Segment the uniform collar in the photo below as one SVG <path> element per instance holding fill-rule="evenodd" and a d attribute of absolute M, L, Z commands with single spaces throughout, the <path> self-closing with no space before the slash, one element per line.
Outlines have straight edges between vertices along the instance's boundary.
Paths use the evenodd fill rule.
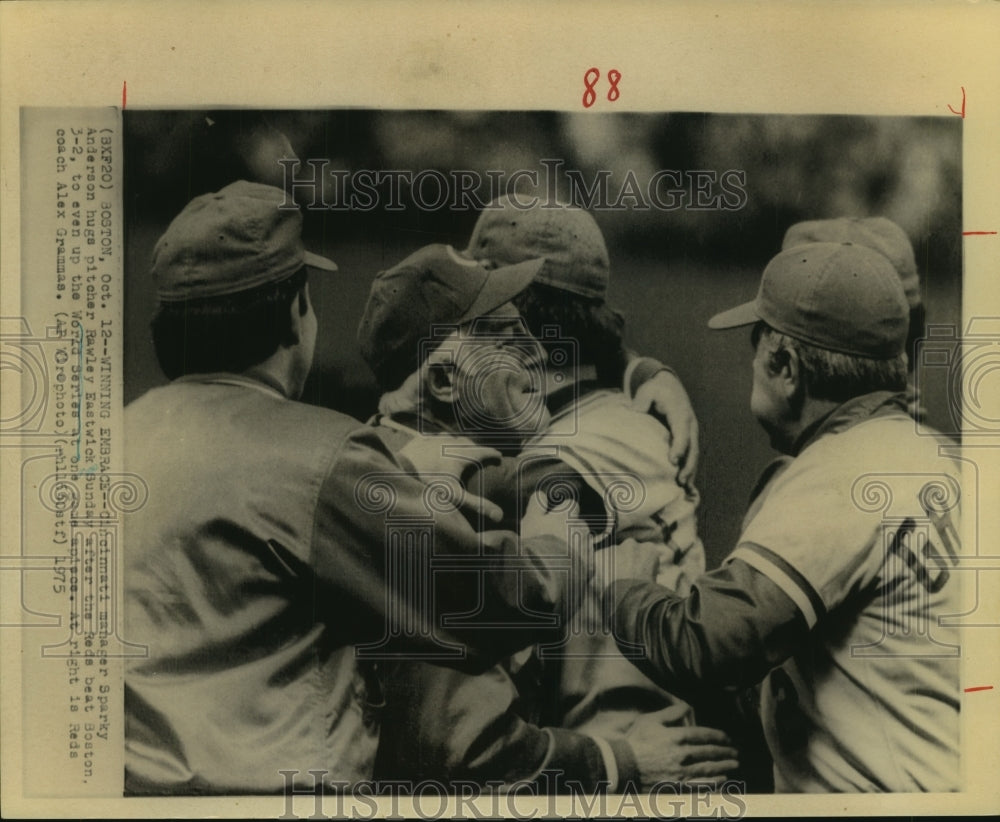
<path fill-rule="evenodd" d="M 883 391 L 868 394 L 849 400 L 814 422 L 801 432 L 794 444 L 790 455 L 781 455 L 770 463 L 759 476 L 750 495 L 748 509 L 743 520 L 743 529 L 755 517 L 763 503 L 766 491 L 806 447 L 825 435 L 839 433 L 865 420 L 883 416 L 898 416 L 901 411 L 905 414 L 907 407 L 906 394 Z"/>
<path fill-rule="evenodd" d="M 906 394 L 886 391 L 879 391 L 853 398 L 837 407 L 805 428 L 793 444 L 791 452 L 791 456 L 798 456 L 806 447 L 825 435 L 839 433 L 867 419 L 907 412 Z"/>
<path fill-rule="evenodd" d="M 255 372 L 241 374 L 226 372 L 188 374 L 175 379 L 173 383 L 191 383 L 227 385 L 250 388 L 281 399 L 288 399 L 281 385 L 267 375 Z"/>
<path fill-rule="evenodd" d="M 369 420 L 368 424 L 373 426 L 390 428 L 413 435 L 423 430 L 436 433 L 445 431 L 430 420 L 422 424 L 418 415 L 408 411 L 406 412 L 398 412 L 391 415 L 384 414 L 380 412 L 376 414 Z"/>

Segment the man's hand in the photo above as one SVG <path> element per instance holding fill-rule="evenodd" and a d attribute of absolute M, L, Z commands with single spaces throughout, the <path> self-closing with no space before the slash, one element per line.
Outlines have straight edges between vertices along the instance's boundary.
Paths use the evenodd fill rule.
<path fill-rule="evenodd" d="M 398 389 L 384 393 L 379 400 L 378 410 L 382 414 L 390 417 L 396 414 L 411 413 L 417 413 L 419 406 L 420 372 L 413 372 Z"/>
<path fill-rule="evenodd" d="M 458 508 L 469 521 L 475 524 L 484 518 L 495 525 L 503 520 L 503 510 L 497 505 L 484 497 L 470 493 L 466 490 L 464 495 L 459 503 Z"/>
<path fill-rule="evenodd" d="M 670 371 L 661 371 L 638 388 L 632 401 L 632 408 L 643 413 L 654 411 L 665 419 L 671 437 L 670 448 L 670 458 L 672 463 L 678 466 L 677 482 L 689 492 L 693 492 L 693 483 L 699 457 L 698 440 L 698 423 L 687 393 L 678 377 Z"/>
<path fill-rule="evenodd" d="M 520 524 L 520 533 L 523 538 L 529 538 L 543 535 L 554 536 L 565 542 L 569 540 L 569 526 L 571 521 L 579 517 L 579 503 L 575 501 L 567 501 L 549 510 L 541 500 L 541 495 L 537 492 L 531 494 L 525 511 Z"/>
<path fill-rule="evenodd" d="M 579 534 L 579 504 L 575 501 L 568 500 L 550 509 L 542 500 L 544 496 L 536 492 L 531 494 L 525 513 L 520 522 L 521 560 L 530 559 L 540 567 L 549 570 L 550 585 L 544 602 L 561 602 L 565 614 L 572 614 L 578 609 L 589 588 L 595 569 L 593 542 L 588 531 L 586 539 L 570 538 L 571 525 Z M 529 550 L 525 541 L 540 537 L 555 538 L 555 544 L 550 540 Z M 564 572 L 563 558 L 569 558 L 568 574 Z M 539 610 L 525 601 L 525 607 L 531 610 Z"/>
<path fill-rule="evenodd" d="M 724 733 L 713 728 L 684 726 L 665 727 L 662 723 L 665 712 L 673 712 L 672 707 L 661 711 L 639 717 L 625 735 L 637 760 L 642 787 L 647 790 L 662 782 L 721 786 L 738 768 L 738 753 Z"/>
<path fill-rule="evenodd" d="M 489 522 L 497 523 L 503 520 L 503 512 L 499 506 L 485 498 L 472 493 L 463 487 L 459 473 L 474 463 L 485 465 L 499 460 L 500 454 L 496 449 L 478 445 L 465 438 L 448 435 L 428 435 L 416 434 L 398 453 L 399 460 L 409 468 L 427 485 L 442 481 L 450 486 L 454 485 L 460 501 L 457 506 L 470 522 L 477 523 L 481 514 Z"/>

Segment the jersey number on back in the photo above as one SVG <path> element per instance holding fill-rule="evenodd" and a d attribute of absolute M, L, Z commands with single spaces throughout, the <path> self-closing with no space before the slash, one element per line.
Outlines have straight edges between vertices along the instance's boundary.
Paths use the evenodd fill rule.
<path fill-rule="evenodd" d="M 926 530 L 918 526 L 914 519 L 906 518 L 893 536 L 889 550 L 901 558 L 915 575 L 920 584 L 930 593 L 936 593 L 942 589 L 949 579 L 948 561 L 935 546 Z M 948 511 L 941 515 L 928 511 L 928 517 L 941 544 L 953 564 L 957 564 L 957 536 Z"/>

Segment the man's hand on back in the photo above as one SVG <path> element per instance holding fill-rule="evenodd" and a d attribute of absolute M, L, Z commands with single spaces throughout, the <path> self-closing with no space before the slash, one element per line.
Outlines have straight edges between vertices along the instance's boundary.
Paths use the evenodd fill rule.
<path fill-rule="evenodd" d="M 693 726 L 663 726 L 662 721 L 675 715 L 674 708 L 667 708 L 662 711 L 640 716 L 625 735 L 637 760 L 642 788 L 647 790 L 660 783 L 705 784 L 719 786 L 738 769 L 738 753 L 724 733 L 717 729 Z"/>
<path fill-rule="evenodd" d="M 636 389 L 631 405 L 635 410 L 646 413 L 655 413 L 663 417 L 670 432 L 670 461 L 678 466 L 678 484 L 691 492 L 699 458 L 698 435 L 698 423 L 687 392 L 675 373 L 663 369 Z"/>

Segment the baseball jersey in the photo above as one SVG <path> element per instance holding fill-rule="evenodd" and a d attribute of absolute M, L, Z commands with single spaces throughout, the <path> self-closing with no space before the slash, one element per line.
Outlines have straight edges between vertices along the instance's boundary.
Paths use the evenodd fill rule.
<path fill-rule="evenodd" d="M 704 549 L 697 533 L 696 513 L 699 500 L 697 492 L 689 493 L 677 484 L 677 469 L 670 461 L 667 431 L 653 416 L 633 410 L 625 393 L 616 390 L 598 389 L 586 393 L 572 406 L 554 414 L 546 432 L 525 446 L 526 454 L 533 448 L 555 447 L 560 459 L 575 470 L 605 501 L 617 542 L 630 538 L 653 545 L 660 555 L 656 581 L 681 593 L 687 593 L 691 581 L 706 570 Z"/>
<path fill-rule="evenodd" d="M 693 580 L 705 571 L 705 553 L 697 532 L 697 493 L 688 493 L 677 482 L 677 468 L 670 461 L 667 431 L 653 416 L 633 410 L 624 392 L 599 388 L 584 393 L 573 405 L 554 414 L 547 432 L 527 445 L 523 453 L 546 447 L 555 448 L 561 460 L 576 470 L 605 503 L 609 525 L 605 537 L 613 546 L 599 552 L 590 597 L 574 616 L 568 641 L 559 648 L 543 649 L 551 675 L 559 680 L 558 712 L 551 719 L 565 727 L 610 738 L 625 733 L 639 715 L 672 707 L 674 717 L 663 724 L 693 724 L 691 708 L 650 679 L 620 653 L 604 619 L 600 601 L 607 580 L 614 577 L 615 550 L 614 546 L 632 538 L 658 557 L 654 582 L 686 595 Z"/>
<path fill-rule="evenodd" d="M 960 473 L 954 461 L 938 454 L 939 440 L 915 436 L 913 420 L 883 405 L 878 412 L 831 433 L 829 425 L 770 481 L 755 504 L 731 560 L 742 560 L 777 584 L 796 605 L 812 630 L 808 641 L 768 675 L 762 687 L 762 720 L 775 763 L 775 787 L 778 792 L 881 791 L 943 791 L 959 789 L 959 652 L 957 628 L 939 624 L 939 617 L 960 613 L 957 575 L 952 571 L 959 548 Z"/>

